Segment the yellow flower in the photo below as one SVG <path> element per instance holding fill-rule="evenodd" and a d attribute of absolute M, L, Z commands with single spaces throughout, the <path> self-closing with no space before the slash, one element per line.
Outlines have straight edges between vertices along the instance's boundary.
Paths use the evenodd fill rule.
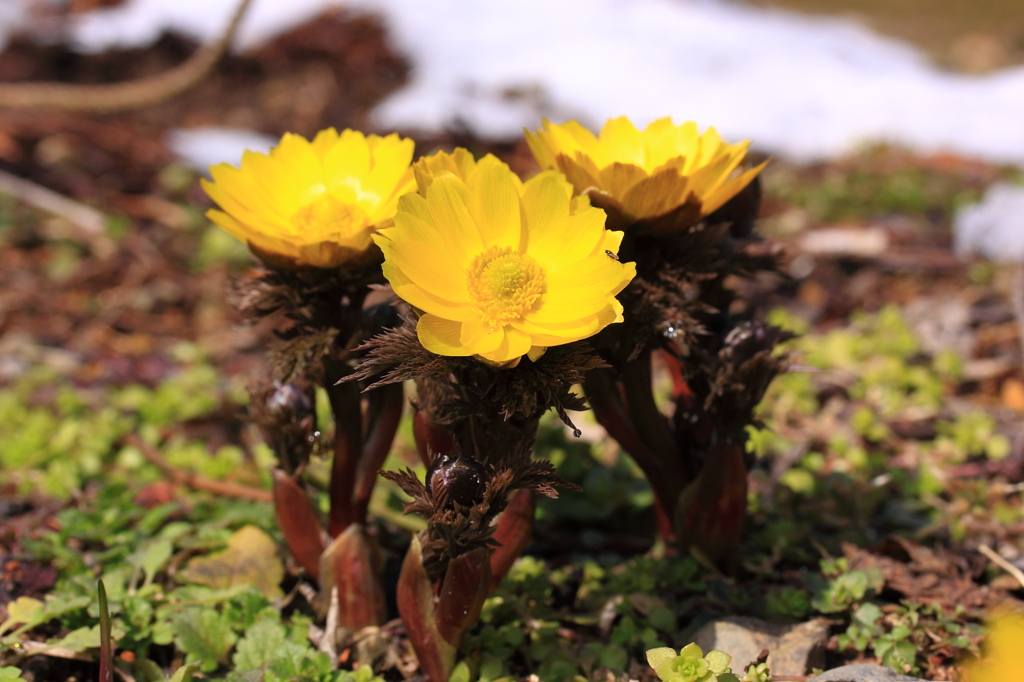
<path fill-rule="evenodd" d="M 440 151 L 430 156 L 422 156 L 413 164 L 413 168 L 418 190 L 421 195 L 426 197 L 427 191 L 436 176 L 447 173 L 455 175 L 465 182 L 475 171 L 478 163 L 467 149 L 459 147 L 451 153 Z M 518 176 L 513 173 L 511 178 L 520 192 L 523 184 Z"/>
<path fill-rule="evenodd" d="M 392 223 L 399 196 L 416 188 L 411 166 L 414 143 L 395 134 L 381 137 L 347 129 L 339 135 L 333 128 L 321 131 L 312 142 L 292 133 L 285 134 L 269 155 L 246 151 L 239 169 L 223 163 L 211 168 L 213 182 L 202 181 L 203 188 L 222 210 L 211 209 L 206 215 L 219 226 L 250 245 L 251 250 L 269 263 L 284 267 L 332 268 L 361 257 L 371 245 L 372 231 Z"/>
<path fill-rule="evenodd" d="M 1004 613 L 993 618 L 988 624 L 988 631 L 983 644 L 985 655 L 981 660 L 968 664 L 963 670 L 966 682 L 1024 682 L 1024 664 L 1022 664 L 1021 653 L 1024 648 L 1024 616 L 1014 613 Z"/>
<path fill-rule="evenodd" d="M 549 347 L 588 338 L 609 324 L 622 321 L 622 305 L 614 298 L 635 275 L 635 264 L 618 262 L 616 255 L 623 233 L 604 230 L 605 213 L 586 202 L 571 200 L 572 189 L 560 174 L 547 171 L 522 184 L 505 164 L 489 154 L 478 162 L 466 162 L 468 152 L 433 156 L 418 169 L 428 181 L 424 194 L 408 193 L 399 202 L 394 226 L 380 231 L 374 238 L 386 257 L 382 270 L 398 295 L 423 312 L 417 326 L 418 339 L 427 350 L 445 356 L 475 356 L 492 363 L 514 365 L 524 354 L 535 360 Z M 457 173 L 440 168 L 457 157 L 465 163 Z"/>
<path fill-rule="evenodd" d="M 598 137 L 574 120 L 557 126 L 544 119 L 542 128 L 534 132 L 525 131 L 526 139 L 535 158 L 542 168 L 557 168 L 563 172 L 578 193 L 598 193 L 594 201 L 620 212 L 627 221 L 636 222 L 659 218 L 682 208 L 681 218 L 693 223 L 718 209 L 754 179 L 767 162 L 745 171 L 736 172 L 745 157 L 750 142 L 725 143 L 713 127 L 700 134 L 694 121 L 675 126 L 668 117 L 654 121 L 642 133 L 625 117 L 607 120 Z"/>

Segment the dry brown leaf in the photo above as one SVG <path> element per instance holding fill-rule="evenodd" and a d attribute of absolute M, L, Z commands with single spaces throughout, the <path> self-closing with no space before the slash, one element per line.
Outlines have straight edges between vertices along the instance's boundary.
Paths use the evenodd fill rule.
<path fill-rule="evenodd" d="M 279 586 L 284 574 L 284 566 L 277 554 L 276 544 L 269 536 L 257 527 L 250 525 L 242 528 L 232 535 L 225 550 L 192 560 L 179 575 L 182 579 L 217 589 L 222 589 L 241 584 L 249 584 L 255 587 L 269 599 L 279 598 L 283 594 Z"/>

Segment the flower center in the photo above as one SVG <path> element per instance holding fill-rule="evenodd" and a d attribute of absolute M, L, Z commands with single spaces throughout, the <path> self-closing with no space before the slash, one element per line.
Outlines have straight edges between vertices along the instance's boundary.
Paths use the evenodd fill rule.
<path fill-rule="evenodd" d="M 347 237 L 361 230 L 367 224 L 368 216 L 358 205 L 343 202 L 329 194 L 323 194 L 312 202 L 301 208 L 293 215 L 292 222 L 298 232 L 305 236 L 313 238 Z"/>
<path fill-rule="evenodd" d="M 533 305 L 542 292 L 544 284 L 544 273 L 539 264 L 529 255 L 518 253 L 510 247 L 499 247 L 495 246 L 476 256 L 469 267 L 468 276 L 468 288 L 471 302 L 482 313 L 484 321 L 492 327 L 500 326 L 512 320 L 520 319 Z"/>

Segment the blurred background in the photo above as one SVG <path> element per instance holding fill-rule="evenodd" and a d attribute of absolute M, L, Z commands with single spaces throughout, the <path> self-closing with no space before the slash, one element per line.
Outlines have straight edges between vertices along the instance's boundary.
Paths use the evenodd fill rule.
<path fill-rule="evenodd" d="M 986 543 L 1024 569 L 1024 381 L 1020 325 L 1024 310 L 1024 11 L 1019 0 L 469 0 L 252 0 L 226 55 L 182 89 L 129 107 L 104 92 L 43 110 L 22 105 L 47 98 L 49 84 L 135 83 L 192 64 L 225 33 L 237 0 L 0 0 L 0 541 L 0 567 L 19 552 L 18 541 L 60 526 L 53 515 L 71 501 L 83 509 L 117 503 L 126 515 L 177 500 L 196 480 L 245 486 L 258 524 L 277 534 L 268 503 L 271 454 L 247 422 L 245 383 L 272 343 L 275 318 L 245 327 L 228 302 L 228 286 L 252 264 L 248 248 L 204 218 L 211 205 L 198 183 L 212 163 L 238 164 L 244 149 L 266 151 L 287 131 L 310 137 L 327 126 L 411 135 L 419 155 L 463 145 L 476 154 L 495 153 L 524 177 L 536 171 L 521 128 L 575 117 L 594 129 L 610 116 L 628 115 L 641 126 L 663 115 L 716 127 L 729 142 L 751 139 L 754 159 L 773 158 L 762 175 L 761 234 L 782 244 L 787 255 L 783 274 L 733 283 L 761 316 L 804 335 L 792 343 L 800 369 L 777 380 L 758 412 L 767 427 L 752 433 L 751 522 L 742 562 L 753 583 L 783 576 L 796 586 L 824 555 L 905 562 L 904 552 L 878 542 L 893 533 L 950 548 L 943 568 L 910 562 L 921 581 L 888 589 L 892 600 L 938 598 L 946 610 L 986 608 L 1021 586 L 987 568 L 976 549 Z M 581 414 L 582 440 L 569 440 L 556 419 L 545 423 L 538 448 L 585 491 L 543 505 L 531 553 L 558 563 L 596 555 L 608 567 L 652 544 L 651 493 L 641 473 L 587 414 Z M 964 642 L 933 641 L 935 629 L 914 634 L 922 676 L 947 681 Z M 721 598 L 703 594 L 684 611 L 761 612 L 740 599 L 768 588 L 729 585 Z M 371 511 L 388 528 L 408 525 L 393 487 L 382 481 Z M 105 521 L 84 516 L 56 545 L 100 547 Z M 39 561 L 36 581 L 21 580 L 0 599 L 48 593 L 57 573 Z M 416 461 L 407 423 L 387 469 Z M 806 600 L 783 615 L 804 619 L 812 610 Z M 151 530 L 116 542 L 130 548 Z M 961 625 L 981 616 L 956 610 Z M 611 594 L 651 588 L 613 586 Z"/>

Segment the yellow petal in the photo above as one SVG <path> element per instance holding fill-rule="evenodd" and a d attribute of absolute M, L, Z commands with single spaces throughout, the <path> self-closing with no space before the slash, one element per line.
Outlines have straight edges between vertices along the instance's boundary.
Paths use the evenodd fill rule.
<path fill-rule="evenodd" d="M 325 158 L 329 150 L 337 143 L 339 136 L 336 130 L 332 127 L 319 132 L 311 143 L 314 151 L 321 160 Z"/>
<path fill-rule="evenodd" d="M 520 358 L 528 352 L 532 346 L 530 336 L 510 327 L 506 327 L 502 336 L 502 341 L 500 345 L 492 351 L 478 354 L 493 362 L 503 363 Z"/>
<path fill-rule="evenodd" d="M 594 313 L 577 319 L 554 323 L 538 323 L 527 320 L 522 320 L 513 325 L 529 334 L 534 343 L 554 346 L 589 338 L 610 324 L 623 321 L 622 306 L 617 299 L 611 298 L 606 305 Z"/>
<path fill-rule="evenodd" d="M 414 181 L 409 170 L 414 150 L 414 140 L 400 138 L 394 133 L 379 140 L 372 152 L 372 164 L 365 185 L 366 189 L 375 193 L 381 197 L 389 197 L 397 192 L 403 194 L 414 189 Z M 399 183 L 406 175 L 404 186 L 399 189 Z"/>
<path fill-rule="evenodd" d="M 623 269 L 629 264 L 624 264 L 602 252 L 597 252 L 580 261 L 559 268 L 553 272 L 549 272 L 546 277 L 546 286 L 549 292 L 561 291 L 580 287 L 604 293 L 618 285 L 623 275 Z"/>
<path fill-rule="evenodd" d="M 629 189 L 648 176 L 647 172 L 641 167 L 632 163 L 627 163 L 616 161 L 600 170 L 603 189 L 620 199 L 625 196 Z"/>
<path fill-rule="evenodd" d="M 606 150 L 608 164 L 618 161 L 644 167 L 644 150 L 642 133 L 625 116 L 607 120 L 598 138 Z"/>
<path fill-rule="evenodd" d="M 623 208 L 628 215 L 637 218 L 649 218 L 663 215 L 684 202 L 689 184 L 688 178 L 681 176 L 675 168 L 668 168 L 640 182 L 629 191 L 622 200 Z"/>
<path fill-rule="evenodd" d="M 334 190 L 340 185 L 360 184 L 368 178 L 371 162 L 370 150 L 364 135 L 357 131 L 347 129 L 342 132 L 336 145 L 329 151 L 324 160 L 324 170 L 330 189 Z"/>
<path fill-rule="evenodd" d="M 415 241 L 420 242 L 445 255 L 447 261 L 455 267 L 464 271 L 468 267 L 473 255 L 462 251 L 453 249 L 448 239 L 440 232 L 421 197 L 415 193 L 404 196 L 400 203 L 401 207 L 395 217 L 395 229 L 388 229 L 389 238 L 398 241 Z M 405 201 L 412 196 L 421 201 Z M 421 210 L 426 210 L 426 216 L 424 220 Z M 404 210 L 410 208 L 414 210 Z"/>
<path fill-rule="evenodd" d="M 322 185 L 315 188 L 298 186 L 294 176 L 288 173 L 286 168 L 270 157 L 256 152 L 247 151 L 243 153 L 241 172 L 253 177 L 259 192 L 267 195 L 269 201 L 276 205 L 284 215 L 290 216 L 308 203 L 319 193 L 323 191 Z"/>
<path fill-rule="evenodd" d="M 254 206 L 242 202 L 248 199 L 240 190 L 237 196 L 229 191 L 231 185 L 210 183 L 201 178 L 201 185 L 210 197 L 226 212 L 231 215 L 237 220 L 250 226 L 254 229 L 276 234 L 282 236 L 291 234 L 292 230 L 289 222 L 279 217 L 274 210 L 260 210 L 265 208 L 257 202 L 251 202 Z"/>
<path fill-rule="evenodd" d="M 753 168 L 747 170 L 723 184 L 711 194 L 706 201 L 704 209 L 706 213 L 711 213 L 718 209 L 750 183 L 753 179 L 768 163 L 767 159 L 766 161 Z"/>
<path fill-rule="evenodd" d="M 271 150 L 271 156 L 273 160 L 289 177 L 290 182 L 299 190 L 300 202 L 304 203 L 323 191 L 323 165 L 309 141 L 299 135 L 287 133 L 282 137 L 280 144 Z"/>
<path fill-rule="evenodd" d="M 559 269 L 576 263 L 592 255 L 604 239 L 606 215 L 602 209 L 588 207 L 565 219 L 560 230 L 552 230 L 538 238 L 537 242 L 530 249 L 530 253 L 545 269 L 549 274 Z"/>
<path fill-rule="evenodd" d="M 433 295 L 411 281 L 403 272 L 387 260 L 382 265 L 383 273 L 390 283 L 395 294 L 415 307 L 423 311 L 449 320 L 462 321 L 478 318 L 479 314 L 470 305 L 457 303 Z"/>
<path fill-rule="evenodd" d="M 273 237 L 265 233 L 255 230 L 226 213 L 215 209 L 211 209 L 205 214 L 212 222 L 245 243 L 252 242 L 270 251 L 284 255 L 297 253 L 295 246 L 287 240 Z"/>
<path fill-rule="evenodd" d="M 444 176 L 435 179 L 427 192 L 427 203 L 433 222 L 441 233 L 452 253 L 476 254 L 485 250 L 483 239 L 466 205 L 466 188 L 462 181 L 453 176 Z"/>
<path fill-rule="evenodd" d="M 428 292 L 444 300 L 456 303 L 468 303 L 469 299 L 466 274 L 443 253 L 422 242 L 403 239 L 399 241 L 392 241 L 387 247 L 387 260 L 395 265 L 411 280 Z"/>
<path fill-rule="evenodd" d="M 555 157 L 555 163 L 558 170 L 562 172 L 574 188 L 577 193 L 582 193 L 593 187 L 601 187 L 600 172 L 590 158 L 580 153 L 574 157 L 561 153 Z"/>
<path fill-rule="evenodd" d="M 503 326 L 490 327 L 478 319 L 463 322 L 461 328 L 460 343 L 473 354 L 486 356 L 500 346 L 505 339 L 505 332 Z"/>
<path fill-rule="evenodd" d="M 527 355 L 531 361 L 535 362 L 541 358 L 545 354 L 549 347 L 543 346 L 532 346 Z"/>
<path fill-rule="evenodd" d="M 524 232 L 525 240 L 524 249 L 535 257 L 539 254 L 559 249 L 563 245 L 566 234 L 565 224 L 569 217 L 570 202 L 558 177 L 552 174 L 545 174 L 532 179 L 523 187 L 522 208 L 526 223 Z"/>
<path fill-rule="evenodd" d="M 417 324 L 417 336 L 422 346 L 427 350 L 438 355 L 453 356 L 468 356 L 474 354 L 461 345 L 460 338 L 462 323 L 445 319 L 429 314 L 423 314 Z"/>
<path fill-rule="evenodd" d="M 555 160 L 551 149 L 539 134 L 524 129 L 524 136 L 531 151 L 539 166 L 543 169 L 555 167 Z"/>
<path fill-rule="evenodd" d="M 468 209 L 481 233 L 485 247 L 498 246 L 520 248 L 520 216 L 519 193 L 512 179 L 513 174 L 507 166 L 495 157 L 489 154 L 479 161 L 468 183 Z"/>

